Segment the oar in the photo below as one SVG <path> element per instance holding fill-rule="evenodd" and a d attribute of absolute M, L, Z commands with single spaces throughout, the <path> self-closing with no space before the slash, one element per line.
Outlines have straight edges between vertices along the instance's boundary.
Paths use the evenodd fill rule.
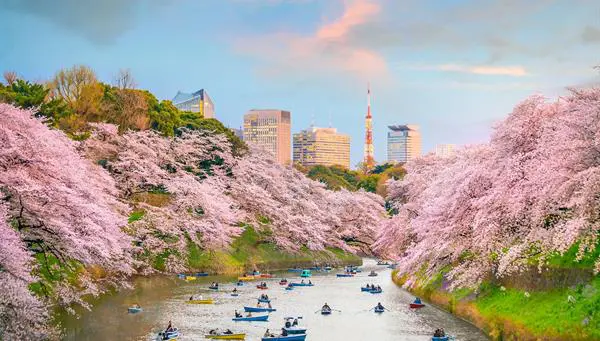
<path fill-rule="evenodd" d="M 330 309 L 333 311 L 337 311 L 341 313 L 343 311 L 336 309 Z"/>

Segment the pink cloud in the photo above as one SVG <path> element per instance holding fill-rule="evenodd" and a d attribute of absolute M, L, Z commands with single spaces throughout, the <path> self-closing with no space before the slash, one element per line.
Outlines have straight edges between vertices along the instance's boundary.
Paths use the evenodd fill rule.
<path fill-rule="evenodd" d="M 432 69 L 436 70 L 467 73 L 483 75 L 500 75 L 507 76 L 520 77 L 528 75 L 528 73 L 524 67 L 520 66 L 501 66 L 481 65 L 471 66 L 467 65 L 449 64 L 443 64 L 430 67 L 425 67 L 425 69 Z"/>
<path fill-rule="evenodd" d="M 286 32 L 277 32 L 266 35 L 245 38 L 237 43 L 237 48 L 244 53 L 250 54 L 265 63 L 265 69 L 260 70 L 263 75 L 280 75 L 284 76 L 296 72 L 306 73 L 311 72 L 322 74 L 332 72 L 351 74 L 364 80 L 385 77 L 387 72 L 387 67 L 385 59 L 375 51 L 353 45 L 346 39 L 348 34 L 353 28 L 373 20 L 380 11 L 381 6 L 372 0 L 344 0 L 342 14 L 337 19 L 324 22 L 316 28 L 313 34 L 305 35 Z"/>

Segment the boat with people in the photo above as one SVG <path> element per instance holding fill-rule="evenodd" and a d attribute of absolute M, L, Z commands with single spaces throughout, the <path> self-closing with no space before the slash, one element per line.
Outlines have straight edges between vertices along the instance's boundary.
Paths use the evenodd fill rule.
<path fill-rule="evenodd" d="M 410 308 L 420 308 L 425 307 L 425 303 L 424 305 L 419 297 L 416 297 L 414 301 L 411 303 L 409 305 Z"/>
<path fill-rule="evenodd" d="M 257 298 L 259 304 L 260 303 L 270 303 L 271 301 L 267 294 L 262 294 Z"/>
<path fill-rule="evenodd" d="M 280 280 L 279 284 L 282 285 L 286 285 L 288 284 L 288 280 L 284 278 Z"/>
<path fill-rule="evenodd" d="M 385 311 L 385 307 L 380 303 L 378 303 L 373 309 L 375 313 L 383 313 Z"/>
<path fill-rule="evenodd" d="M 293 290 L 294 288 L 295 287 L 291 284 L 293 283 L 289 283 L 285 288 L 285 290 Z"/>
<path fill-rule="evenodd" d="M 239 279 L 236 283 L 236 286 L 244 286 L 244 282 L 240 280 Z"/>
<path fill-rule="evenodd" d="M 282 334 L 278 336 L 273 335 L 275 334 L 270 334 L 267 336 L 263 336 L 261 340 L 264 341 L 304 341 L 306 338 L 306 334 L 302 334 L 286 335 Z"/>
<path fill-rule="evenodd" d="M 271 274 L 266 273 L 268 274 L 260 274 L 259 277 L 262 278 L 272 278 L 275 276 Z"/>
<path fill-rule="evenodd" d="M 445 341 L 454 340 L 454 337 L 452 336 L 446 335 L 446 334 L 443 328 L 439 328 L 434 331 L 434 335 L 432 337 L 432 341 Z"/>
<path fill-rule="evenodd" d="M 264 282 L 261 283 L 257 285 L 256 286 L 257 289 L 263 290 L 267 290 L 268 288 L 267 284 Z"/>
<path fill-rule="evenodd" d="M 311 270 L 306 269 L 301 272 L 300 277 L 305 278 L 311 277 L 312 275 Z"/>
<path fill-rule="evenodd" d="M 371 271 L 368 276 L 371 277 L 375 277 L 379 275 L 375 272 L 375 271 Z"/>
<path fill-rule="evenodd" d="M 273 312 L 277 310 L 275 308 L 267 307 L 263 307 L 257 306 L 259 307 L 254 307 L 244 306 L 244 311 L 247 312 Z"/>
<path fill-rule="evenodd" d="M 128 308 L 128 313 L 134 314 L 142 312 L 143 309 L 137 304 L 134 305 Z"/>
<path fill-rule="evenodd" d="M 268 321 L 268 319 L 269 315 L 265 315 L 255 316 L 250 315 L 250 316 L 235 317 L 231 320 L 236 321 Z"/>
<path fill-rule="evenodd" d="M 368 291 L 372 294 L 379 294 L 383 292 L 383 290 L 379 287 L 377 288 L 370 291 Z"/>
<path fill-rule="evenodd" d="M 355 276 L 351 273 L 347 273 L 349 272 L 345 273 L 340 273 L 336 274 L 336 277 L 351 277 Z"/>
<path fill-rule="evenodd" d="M 301 272 L 304 270 L 301 268 L 295 267 L 294 268 L 290 268 L 289 267 L 288 272 Z"/>
<path fill-rule="evenodd" d="M 310 281 L 307 283 L 303 281 L 299 283 L 296 282 L 290 283 L 291 286 L 296 287 L 304 287 L 309 286 L 307 287 L 314 286 L 314 284 Z"/>
<path fill-rule="evenodd" d="M 299 322 L 299 320 L 303 318 L 300 316 L 298 317 L 285 317 L 284 320 L 285 321 L 283 329 L 288 333 L 286 334 L 306 334 L 307 328 L 298 326 Z"/>
<path fill-rule="evenodd" d="M 173 327 L 171 322 L 170 320 L 167 327 L 164 331 L 160 331 L 157 336 L 156 340 L 164 341 L 169 340 L 176 340 L 176 338 L 180 336 L 180 333 L 178 329 Z"/>
<path fill-rule="evenodd" d="M 331 271 L 332 269 L 332 267 L 331 266 L 327 266 L 322 269 L 325 271 Z"/>
<path fill-rule="evenodd" d="M 212 290 L 219 290 L 219 284 L 217 282 L 213 282 L 208 288 Z"/>
<path fill-rule="evenodd" d="M 377 263 L 377 265 L 381 265 L 388 266 L 391 264 L 389 262 L 381 260 L 380 259 Z"/>
<path fill-rule="evenodd" d="M 204 336 L 208 339 L 233 340 L 244 340 L 246 334 L 244 333 L 235 333 L 228 329 L 224 330 L 226 331 L 222 331 L 217 328 L 209 331 L 209 334 L 208 334 Z"/>
<path fill-rule="evenodd" d="M 189 304 L 213 304 L 214 302 L 212 298 L 204 299 L 202 296 L 198 296 L 192 295 L 187 302 Z"/>

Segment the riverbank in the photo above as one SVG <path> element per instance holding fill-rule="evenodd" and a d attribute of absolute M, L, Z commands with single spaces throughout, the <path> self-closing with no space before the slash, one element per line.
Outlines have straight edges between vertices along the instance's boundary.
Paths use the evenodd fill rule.
<path fill-rule="evenodd" d="M 328 265 L 332 266 L 351 265 L 362 265 L 362 259 L 356 255 L 337 248 L 328 248 L 322 251 L 312 251 L 305 247 L 294 253 L 281 250 L 271 243 L 265 241 L 264 232 L 260 233 L 250 226 L 246 226 L 244 231 L 231 245 L 230 249 L 213 251 L 203 250 L 195 244 L 188 242 L 186 260 L 187 272 L 207 272 L 213 275 L 226 275 L 239 274 L 257 269 L 264 272 L 282 270 L 294 267 L 312 267 L 316 265 Z M 173 253 L 165 252 L 160 254 L 150 255 L 149 263 L 158 271 L 165 271 L 166 258 Z"/>
<path fill-rule="evenodd" d="M 536 276 L 535 272 L 522 274 L 513 278 L 482 284 L 477 290 L 461 289 L 453 291 L 447 290 L 449 284 L 444 275 L 446 270 L 431 278 L 410 277 L 413 282 L 411 286 L 406 288 L 411 293 L 459 317 L 469 321 L 482 330 L 493 340 L 546 340 L 551 341 L 578 340 L 600 340 L 600 277 L 590 275 L 589 269 L 580 269 L 564 272 L 537 274 L 537 289 L 533 287 L 525 289 L 520 286 L 524 277 Z M 409 276 L 399 276 L 395 270 L 392 274 L 393 281 L 399 286 L 404 286 Z M 534 282 L 529 279 L 530 285 Z M 556 283 L 562 281 L 562 285 Z"/>

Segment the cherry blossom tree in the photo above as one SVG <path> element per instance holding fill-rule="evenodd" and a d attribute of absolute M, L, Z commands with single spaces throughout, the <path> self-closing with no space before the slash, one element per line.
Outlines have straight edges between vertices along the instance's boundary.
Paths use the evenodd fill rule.
<path fill-rule="evenodd" d="M 540 267 L 548 256 L 565 251 L 579 241 L 580 256 L 597 246 L 600 228 L 598 215 L 600 187 L 599 159 L 600 103 L 600 89 L 576 90 L 569 96 L 550 103 L 541 96 L 533 96 L 517 106 L 507 119 L 497 126 L 488 144 L 464 148 L 450 158 L 439 158 L 429 155 L 408 164 L 405 181 L 389 181 L 389 199 L 398 210 L 398 214 L 384 222 L 375 247 L 379 252 L 397 257 L 400 261 L 400 270 L 404 273 L 414 273 L 426 263 L 430 275 L 450 264 L 454 268 L 448 275 L 456 286 L 474 286 L 489 276 L 501 277 L 526 268 L 531 257 L 541 260 Z M 595 270 L 600 270 L 598 262 Z"/>

